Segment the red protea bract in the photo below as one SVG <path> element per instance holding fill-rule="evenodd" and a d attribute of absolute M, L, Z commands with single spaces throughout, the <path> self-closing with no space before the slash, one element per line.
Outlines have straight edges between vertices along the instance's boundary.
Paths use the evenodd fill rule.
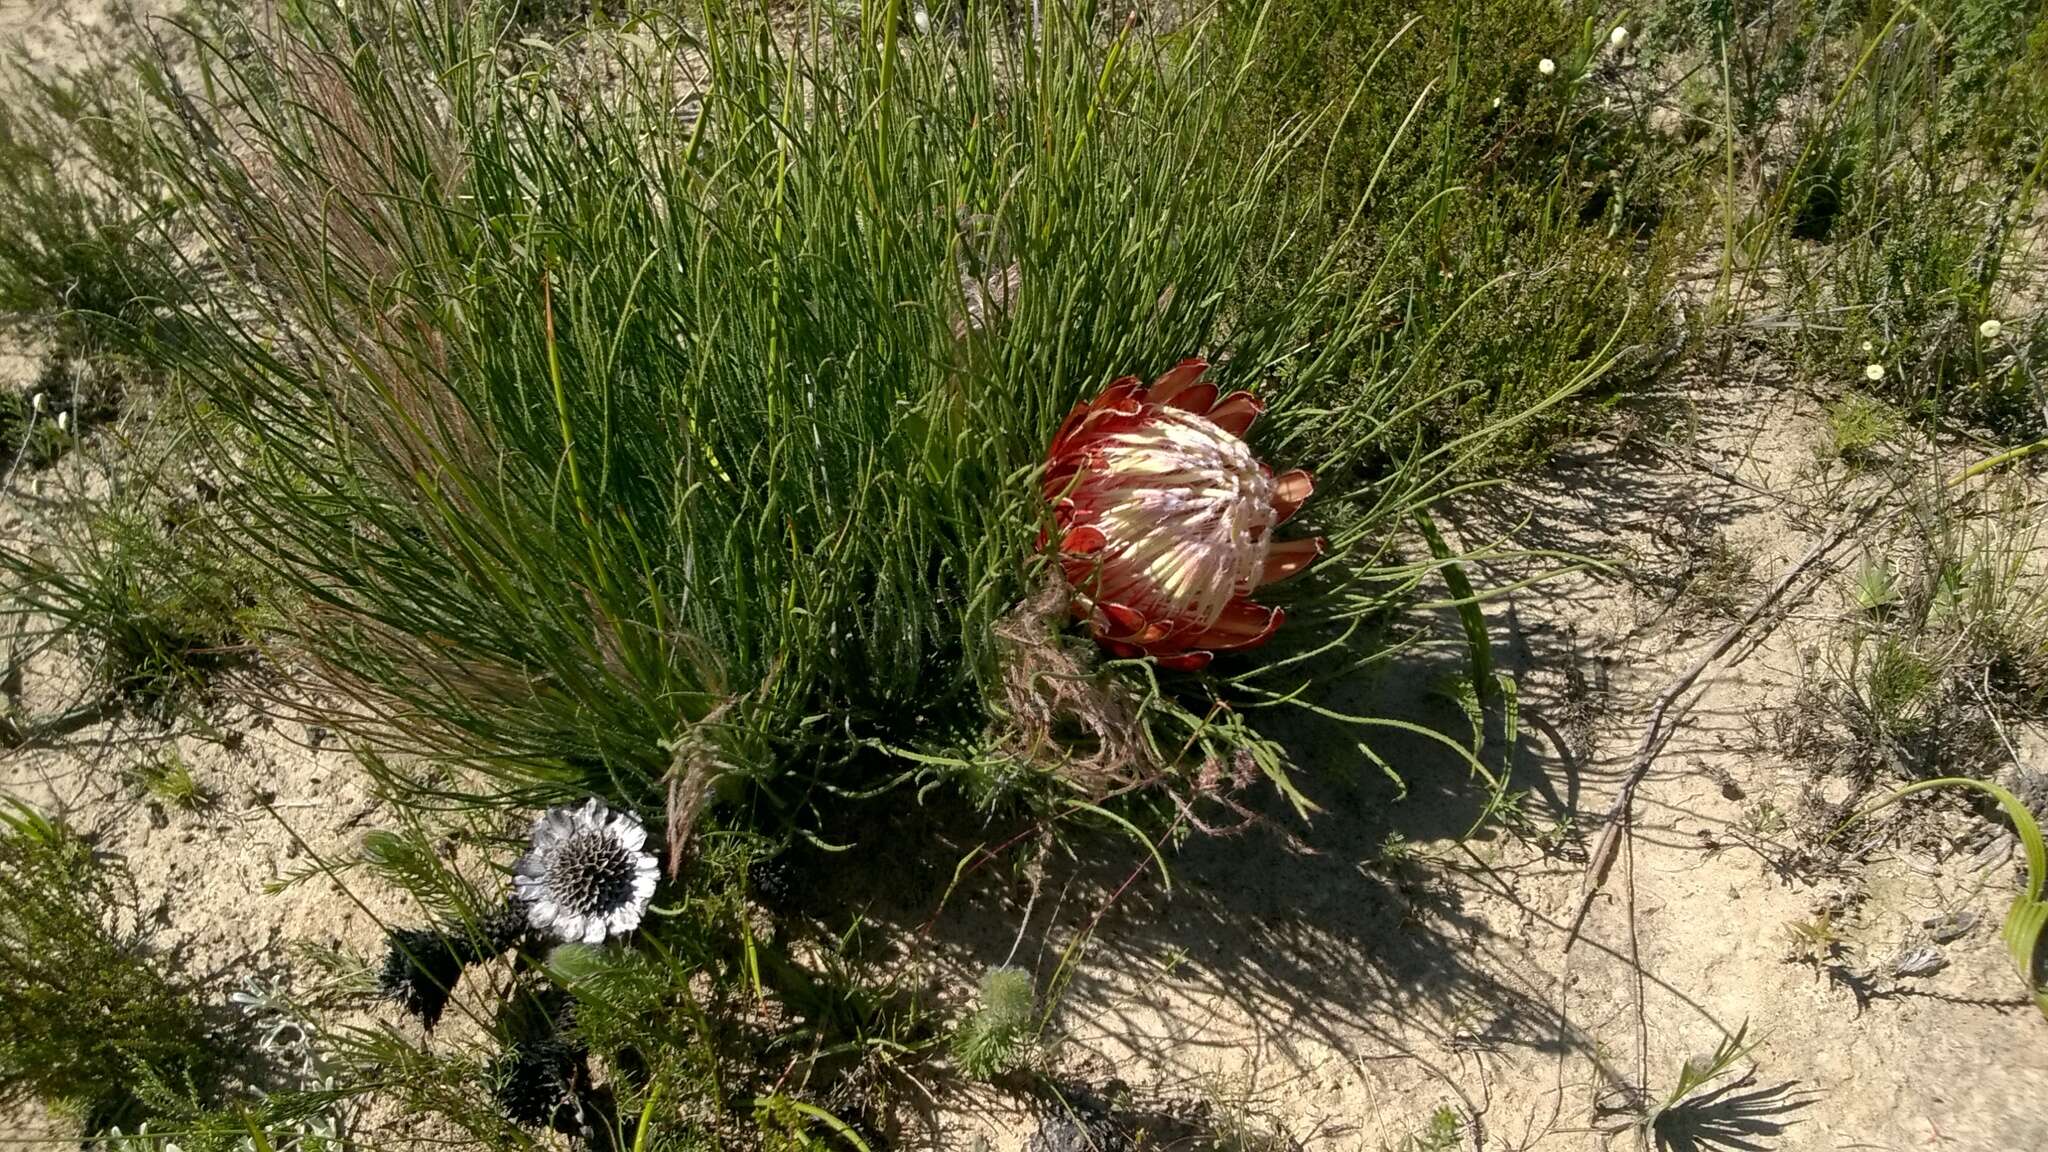
<path fill-rule="evenodd" d="M 1280 626 L 1285 613 L 1250 601 L 1254 589 L 1304 570 L 1322 551 L 1321 539 L 1274 540 L 1273 533 L 1313 491 L 1312 477 L 1298 469 L 1277 475 L 1253 455 L 1242 437 L 1264 406 L 1247 391 L 1219 397 L 1217 386 L 1204 380 L 1207 361 L 1189 358 L 1145 388 L 1135 376 L 1118 379 L 1093 401 L 1076 406 L 1052 440 L 1043 494 L 1053 508 L 1061 568 L 1074 594 L 1073 608 L 1103 647 L 1119 657 L 1149 655 L 1165 666 L 1189 670 L 1207 665 L 1215 651 L 1244 648 L 1263 642 Z"/>

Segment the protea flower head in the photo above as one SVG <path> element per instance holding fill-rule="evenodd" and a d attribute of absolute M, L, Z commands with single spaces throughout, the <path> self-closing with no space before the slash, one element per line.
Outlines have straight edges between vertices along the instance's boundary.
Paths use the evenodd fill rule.
<path fill-rule="evenodd" d="M 563 940 L 597 944 L 610 935 L 626 934 L 639 925 L 655 889 L 658 867 L 655 856 L 642 851 L 647 831 L 632 813 L 610 811 L 602 800 L 590 799 L 580 806 L 551 809 L 533 822 L 530 850 L 515 864 L 513 899 L 524 907 L 530 926 Z"/>
<path fill-rule="evenodd" d="M 1134 376 L 1117 380 L 1093 401 L 1074 408 L 1053 440 L 1044 482 L 1044 496 L 1053 505 L 1061 567 L 1075 595 L 1073 608 L 1104 648 L 1121 657 L 1149 655 L 1168 668 L 1204 667 L 1218 650 L 1245 648 L 1265 641 L 1285 619 L 1281 610 L 1255 604 L 1247 597 L 1260 586 L 1292 575 L 1308 566 L 1323 550 L 1320 539 L 1275 541 L 1273 534 L 1313 491 L 1311 476 L 1299 469 L 1277 475 L 1254 456 L 1242 437 L 1264 406 L 1247 391 L 1218 398 L 1217 386 L 1204 380 L 1207 361 L 1189 358 L 1146 387 Z"/>

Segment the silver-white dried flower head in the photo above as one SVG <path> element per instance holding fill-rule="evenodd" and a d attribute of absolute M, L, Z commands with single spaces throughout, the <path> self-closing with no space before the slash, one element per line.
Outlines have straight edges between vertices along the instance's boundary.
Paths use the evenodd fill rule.
<path fill-rule="evenodd" d="M 514 865 L 513 896 L 534 929 L 564 940 L 595 944 L 609 936 L 627 934 L 640 924 L 656 887 L 658 865 L 655 856 L 642 850 L 648 834 L 637 817 L 628 812 L 611 812 L 602 800 L 592 799 L 579 806 L 552 808 L 533 822 L 530 850 Z"/>

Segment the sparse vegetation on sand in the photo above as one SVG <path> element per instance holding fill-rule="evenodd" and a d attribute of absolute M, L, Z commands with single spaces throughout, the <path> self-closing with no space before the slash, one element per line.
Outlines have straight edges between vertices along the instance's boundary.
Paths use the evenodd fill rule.
<path fill-rule="evenodd" d="M 1914 1098 L 1913 1067 L 1981 1065 L 1987 1094 L 2039 1099 L 2048 759 L 2048 324 L 2048 17 L 2012 0 L 1608 6 L 1572 0 L 710 3 L 684 6 L 309 0 L 250 10 L 119 3 L 11 33 L 0 85 L 0 1082 L 0 1125 L 125 1152 L 426 1147 L 668 1149 L 1537 1149 L 1588 1137 L 1674 1150 L 1775 1147 L 1815 1116 L 1839 1134 L 1914 1123 L 2001 1149 L 2048 1141 L 2037 1108 Z M 1912 1068 L 1842 1070 L 1824 1057 L 1875 1040 Z"/>

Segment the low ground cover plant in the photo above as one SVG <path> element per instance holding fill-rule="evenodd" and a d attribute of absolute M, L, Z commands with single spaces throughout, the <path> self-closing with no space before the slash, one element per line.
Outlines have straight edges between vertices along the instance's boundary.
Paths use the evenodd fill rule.
<path fill-rule="evenodd" d="M 204 1016 L 194 988 L 141 939 L 132 883 L 119 863 L 97 858 L 89 844 L 71 830 L 10 797 L 0 797 L 0 1026 L 0 1102 L 12 1107 L 32 1098 L 61 1107 L 78 1118 L 88 1133 L 133 1120 L 144 1111 L 143 1092 L 204 1095 L 216 1092 L 228 1058 Z"/>

